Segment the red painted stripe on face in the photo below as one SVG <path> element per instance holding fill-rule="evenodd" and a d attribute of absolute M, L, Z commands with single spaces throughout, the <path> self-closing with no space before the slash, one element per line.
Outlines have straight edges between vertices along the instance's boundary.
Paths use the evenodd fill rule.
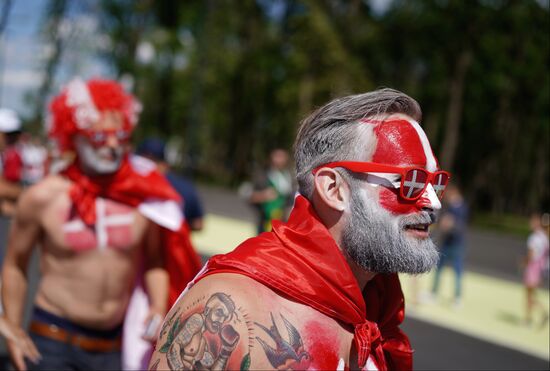
<path fill-rule="evenodd" d="M 419 200 L 413 201 L 409 201 L 402 199 L 399 195 L 399 189 L 389 189 L 384 187 L 380 187 L 379 198 L 379 202 L 382 207 L 394 214 L 406 214 L 415 213 L 421 210 L 422 208 L 419 203 Z M 419 199 L 422 200 L 422 197 Z"/>
<path fill-rule="evenodd" d="M 408 121 L 400 119 L 401 120 L 392 120 L 383 122 L 375 128 L 378 144 L 372 159 L 373 162 L 390 165 L 401 166 L 417 166 L 425 168 L 427 162 L 425 153 L 421 141 L 415 128 Z"/>
<path fill-rule="evenodd" d="M 406 167 L 411 166 L 417 166 L 425 169 L 427 162 L 426 155 L 417 131 L 408 121 L 401 119 L 396 120 L 384 121 L 377 126 L 374 131 L 377 138 L 377 146 L 371 161 L 382 164 Z M 418 212 L 426 202 L 423 197 L 416 201 L 409 201 L 402 199 L 399 195 L 399 189 L 391 189 L 380 187 L 379 198 L 380 205 L 387 210 L 394 214 L 408 214 Z"/>

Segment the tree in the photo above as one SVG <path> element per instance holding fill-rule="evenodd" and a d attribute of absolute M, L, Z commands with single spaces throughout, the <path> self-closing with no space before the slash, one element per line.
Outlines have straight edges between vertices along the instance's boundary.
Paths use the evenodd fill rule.
<path fill-rule="evenodd" d="M 104 24 L 111 37 L 113 53 L 108 56 L 121 75 L 131 74 L 135 81 L 135 90 L 145 105 L 139 135 L 156 134 L 168 138 L 178 138 L 196 175 L 226 184 L 235 184 L 248 176 L 255 162 L 259 164 L 273 146 L 290 147 L 299 121 L 307 112 L 336 96 L 366 91 L 383 85 L 397 88 L 418 99 L 424 110 L 424 126 L 442 165 L 453 172 L 455 181 L 460 181 L 475 209 L 483 210 L 525 212 L 540 205 L 550 207 L 547 160 L 549 148 L 549 42 L 545 32 L 549 27 L 549 9 L 534 0 L 521 1 L 395 0 L 385 12 L 378 12 L 365 1 L 323 0 L 266 0 L 182 2 L 165 2 L 117 0 L 104 2 Z M 153 50 L 151 62 L 142 63 L 135 57 L 142 44 Z"/>

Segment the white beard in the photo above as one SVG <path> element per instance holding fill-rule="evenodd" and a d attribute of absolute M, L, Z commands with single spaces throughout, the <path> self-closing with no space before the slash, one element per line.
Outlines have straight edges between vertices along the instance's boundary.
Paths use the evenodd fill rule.
<path fill-rule="evenodd" d="M 91 175 L 106 175 L 114 173 L 120 168 L 124 154 L 124 150 L 122 147 L 112 148 L 105 147 L 95 148 L 88 142 L 88 140 L 82 137 L 77 137 L 75 145 L 80 162 L 80 164 L 85 172 Z"/>
<path fill-rule="evenodd" d="M 343 248 L 350 258 L 367 271 L 378 273 L 406 273 L 415 274 L 424 273 L 432 269 L 437 263 L 439 259 L 439 252 L 431 239 L 418 239 L 407 235 L 404 229 L 406 224 L 430 223 L 433 217 L 431 213 L 424 211 L 414 214 L 399 216 L 393 216 L 379 204 L 377 199 L 367 193 L 356 184 L 351 184 L 351 214 L 343 233 L 342 240 Z"/>

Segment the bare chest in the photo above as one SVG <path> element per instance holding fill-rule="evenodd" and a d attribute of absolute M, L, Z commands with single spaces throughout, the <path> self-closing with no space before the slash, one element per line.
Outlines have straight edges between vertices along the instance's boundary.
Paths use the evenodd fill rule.
<path fill-rule="evenodd" d="M 131 250 L 139 244 L 143 237 L 147 221 L 132 207 L 107 199 L 97 198 L 95 202 L 96 222 L 92 225 L 88 225 L 82 221 L 70 199 L 65 196 L 52 203 L 51 207 L 46 211 L 43 221 L 44 230 L 52 248 L 68 252 L 81 252 L 93 250 L 102 250 L 113 249 L 127 251 Z"/>

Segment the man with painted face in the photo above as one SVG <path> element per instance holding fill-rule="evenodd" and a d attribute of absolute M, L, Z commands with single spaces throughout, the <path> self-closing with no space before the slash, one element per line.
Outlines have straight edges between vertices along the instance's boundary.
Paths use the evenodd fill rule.
<path fill-rule="evenodd" d="M 149 318 L 165 314 L 168 294 L 168 277 L 163 260 L 165 249 L 160 245 L 169 234 L 180 235 L 182 221 L 178 195 L 155 169 L 155 165 L 146 159 L 129 157 L 127 145 L 132 131 L 137 122 L 138 102 L 116 82 L 107 80 L 92 80 L 85 82 L 76 78 L 68 84 L 50 105 L 49 135 L 57 144 L 61 153 L 71 153 L 61 173 L 49 176 L 24 192 L 20 198 L 8 240 L 8 247 L 2 273 L 2 296 L 6 320 L 17 329 L 18 342 L 7 338 L 8 348 L 16 369 L 121 369 L 121 344 L 122 324 L 135 282 L 141 271 L 149 299 Z M 24 301 L 27 285 L 27 264 L 36 245 L 40 246 L 41 279 L 37 291 L 28 335 L 21 329 Z M 32 351 L 35 344 L 39 355 Z"/>
<path fill-rule="evenodd" d="M 397 272 L 416 274 L 429 271 L 438 262 L 438 253 L 429 236 L 429 226 L 435 221 L 434 212 L 441 207 L 440 200 L 450 174 L 440 171 L 425 134 L 419 124 L 422 113 L 417 102 L 399 91 L 383 89 L 372 92 L 339 98 L 320 108 L 302 121 L 295 144 L 296 171 L 300 194 L 296 198 L 288 223 L 275 222 L 272 231 L 246 241 L 229 254 L 213 256 L 166 317 L 165 326 L 172 329 L 172 336 L 162 334 L 151 361 L 161 369 L 171 367 L 166 354 L 158 345 L 170 343 L 182 330 L 180 324 L 203 306 L 206 298 L 217 291 L 230 296 L 235 305 L 235 319 L 231 324 L 239 335 L 239 341 L 228 360 L 227 369 L 355 369 L 404 370 L 412 368 L 412 351 L 407 336 L 398 328 L 404 317 L 404 301 Z"/>

